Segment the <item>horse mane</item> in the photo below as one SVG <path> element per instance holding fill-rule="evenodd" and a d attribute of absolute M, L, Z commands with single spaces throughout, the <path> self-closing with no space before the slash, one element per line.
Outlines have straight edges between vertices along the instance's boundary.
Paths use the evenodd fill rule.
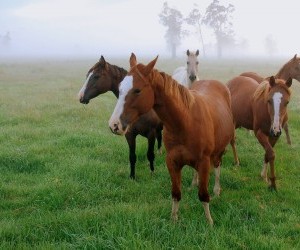
<path fill-rule="evenodd" d="M 164 72 L 158 72 L 157 70 L 157 72 L 163 79 L 163 86 L 166 94 L 175 98 L 182 101 L 185 107 L 189 108 L 188 109 L 193 105 L 195 101 L 194 97 L 189 90 L 189 89 L 180 84 L 169 75 Z"/>
<path fill-rule="evenodd" d="M 111 64 L 107 62 L 105 62 L 109 69 L 112 73 L 113 78 L 117 79 L 118 80 L 122 79 L 128 72 L 124 68 L 114 65 Z M 95 65 L 91 67 L 87 74 L 88 76 L 92 71 L 102 68 L 101 66 L 101 62 L 99 60 Z"/>
<path fill-rule="evenodd" d="M 266 102 L 267 98 L 267 96 L 270 89 L 269 80 L 270 77 L 269 77 L 265 79 L 264 80 L 264 81 L 260 83 L 253 95 L 254 100 L 256 100 L 260 98 L 262 96 Z M 286 85 L 284 80 L 280 79 L 276 79 L 276 84 L 281 86 L 289 95 L 291 95 L 291 91 Z"/>

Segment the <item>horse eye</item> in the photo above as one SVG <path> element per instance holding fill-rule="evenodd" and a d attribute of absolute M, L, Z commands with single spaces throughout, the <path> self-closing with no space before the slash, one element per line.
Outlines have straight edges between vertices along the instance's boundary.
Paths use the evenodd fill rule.
<path fill-rule="evenodd" d="M 99 79 L 99 75 L 95 75 L 94 78 L 94 79 L 98 80 L 96 79 Z"/>
<path fill-rule="evenodd" d="M 199 63 L 197 60 L 196 64 L 198 65 Z"/>
<path fill-rule="evenodd" d="M 139 89 L 134 89 L 133 93 L 134 91 L 134 94 L 138 94 L 142 91 Z"/>
<path fill-rule="evenodd" d="M 187 62 L 187 65 L 189 65 L 189 62 Z"/>

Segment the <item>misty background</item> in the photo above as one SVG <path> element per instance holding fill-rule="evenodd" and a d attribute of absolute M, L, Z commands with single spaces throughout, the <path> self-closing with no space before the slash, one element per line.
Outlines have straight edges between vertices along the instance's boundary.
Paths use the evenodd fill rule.
<path fill-rule="evenodd" d="M 129 56 L 131 52 L 144 56 L 148 55 L 152 57 L 158 55 L 172 57 L 172 51 L 165 35 L 169 26 L 163 25 L 159 16 L 163 10 L 165 1 L 169 8 L 177 11 L 181 14 L 183 19 L 188 17 L 189 13 L 196 7 L 204 18 L 207 8 L 214 0 L 166 0 L 146 1 L 136 0 L 12 0 L 0 2 L 0 58 L 32 57 L 36 58 L 61 57 L 65 58 L 76 57 L 98 57 L 102 54 L 106 56 Z M 232 46 L 228 46 L 222 53 L 222 57 L 255 57 L 259 56 L 290 57 L 299 52 L 300 38 L 298 34 L 298 12 L 300 8 L 300 2 L 293 0 L 278 1 L 270 0 L 254 0 L 250 1 L 232 0 L 218 0 L 219 5 L 227 7 L 232 4 L 233 8 L 229 20 L 232 29 L 231 40 Z M 218 57 L 216 36 L 212 28 L 201 22 L 202 40 L 202 45 L 194 26 L 183 22 L 182 27 L 185 33 L 176 47 L 176 56 L 183 56 L 187 49 L 194 50 L 199 49 L 201 55 L 205 47 L 206 57 Z"/>

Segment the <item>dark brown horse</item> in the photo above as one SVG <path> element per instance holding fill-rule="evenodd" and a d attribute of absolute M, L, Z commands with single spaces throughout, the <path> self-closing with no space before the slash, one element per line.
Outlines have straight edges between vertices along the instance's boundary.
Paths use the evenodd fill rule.
<path fill-rule="evenodd" d="M 178 84 L 172 77 L 165 73 L 157 71 L 154 67 L 157 58 L 152 61 L 147 65 L 137 64 L 136 58 L 133 53 L 130 58 L 130 63 L 131 69 L 120 85 L 120 90 L 121 94 L 109 122 L 112 131 L 117 134 L 123 134 L 142 114 L 146 113 L 153 108 L 163 122 L 164 126 L 164 131 L 163 138 L 166 150 L 166 162 L 172 182 L 172 219 L 177 220 L 178 214 L 179 202 L 181 199 L 181 171 L 184 165 L 190 165 L 196 170 L 199 176 L 198 196 L 203 205 L 206 217 L 209 223 L 213 223 L 210 213 L 208 187 L 210 167 L 213 163 L 215 171 L 215 180 L 214 193 L 219 196 L 220 190 L 220 167 L 222 156 L 227 145 L 234 137 L 234 127 L 230 104 L 230 94 L 225 85 L 217 81 L 194 82 L 191 90 Z"/>
<path fill-rule="evenodd" d="M 270 186 L 272 189 L 276 189 L 275 178 L 275 171 L 274 167 L 275 153 L 273 149 L 281 133 L 281 129 L 287 121 L 287 105 L 289 102 L 291 93 L 289 88 L 292 83 L 292 79 L 290 77 L 287 81 L 280 79 L 275 79 L 273 76 L 259 84 L 258 82 L 251 78 L 243 76 L 238 76 L 229 81 L 227 85 L 231 93 L 232 107 L 232 111 L 236 128 L 241 127 L 254 131 L 255 135 L 265 151 L 264 163 L 261 175 L 267 182 L 267 170 L 268 162 L 270 165 Z M 233 149 L 235 152 L 235 147 Z"/>
<path fill-rule="evenodd" d="M 292 78 L 298 81 L 300 81 L 300 58 L 299 56 L 298 58 L 296 53 L 293 58 L 283 65 L 275 76 L 275 78 L 286 80 L 289 78 Z M 265 78 L 261 76 L 254 72 L 245 72 L 240 75 L 242 76 L 246 76 L 252 78 L 258 82 L 259 83 L 261 83 L 264 79 Z M 286 123 L 283 128 L 286 134 L 287 142 L 290 146 L 291 145 L 291 141 L 288 128 L 288 123 Z"/>
<path fill-rule="evenodd" d="M 88 72 L 86 81 L 79 93 L 79 99 L 81 103 L 86 104 L 93 98 L 108 91 L 112 91 L 118 99 L 119 93 L 119 85 L 127 73 L 126 69 L 107 63 L 103 56 L 100 59 Z M 158 145 L 158 149 L 161 150 L 162 132 L 163 125 L 154 111 L 152 110 L 143 115 L 134 123 L 129 131 L 125 135 L 129 148 L 130 172 L 130 177 L 134 179 L 135 177 L 135 172 L 136 156 L 135 152 L 136 146 L 136 138 L 138 134 L 148 139 L 148 146 L 147 157 L 149 161 L 151 171 L 154 172 L 154 160 L 155 156 L 154 152 L 155 138 L 157 138 Z"/>

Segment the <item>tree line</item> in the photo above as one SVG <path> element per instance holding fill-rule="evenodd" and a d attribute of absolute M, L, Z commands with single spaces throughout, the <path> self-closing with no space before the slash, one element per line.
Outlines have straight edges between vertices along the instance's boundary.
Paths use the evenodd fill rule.
<path fill-rule="evenodd" d="M 219 0 L 214 0 L 206 9 L 205 13 L 203 15 L 201 12 L 198 5 L 194 3 L 194 8 L 190 12 L 187 17 L 184 17 L 182 13 L 178 10 L 169 6 L 167 2 L 164 2 L 162 11 L 159 15 L 159 20 L 161 24 L 167 27 L 165 37 L 167 44 L 171 51 L 172 58 L 176 58 L 176 51 L 178 47 L 181 43 L 182 39 L 191 33 L 183 28 L 184 24 L 190 25 L 194 28 L 197 35 L 202 46 L 202 53 L 204 57 L 206 54 L 205 46 L 202 29 L 203 24 L 212 29 L 216 39 L 217 51 L 218 57 L 222 57 L 222 52 L 223 48 L 235 42 L 234 35 L 232 20 L 232 14 L 235 9 L 233 5 L 224 6 L 220 4 Z"/>

